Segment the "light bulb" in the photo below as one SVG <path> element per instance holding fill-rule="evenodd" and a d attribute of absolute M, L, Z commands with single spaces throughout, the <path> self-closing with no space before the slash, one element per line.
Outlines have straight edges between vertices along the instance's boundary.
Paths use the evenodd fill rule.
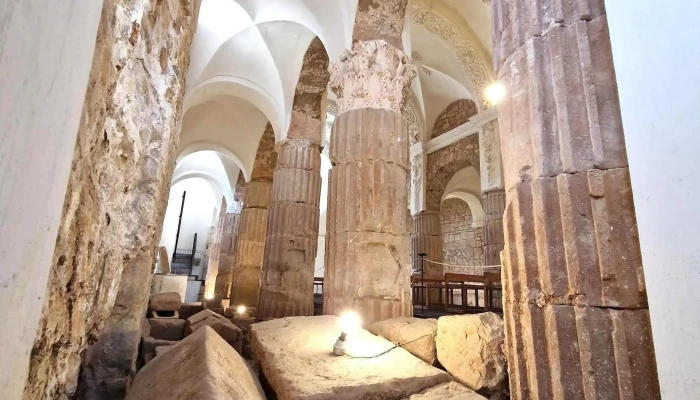
<path fill-rule="evenodd" d="M 498 104 L 502 100 L 506 93 L 506 89 L 504 85 L 497 81 L 487 87 L 484 94 L 489 103 L 494 106 Z"/>
<path fill-rule="evenodd" d="M 245 314 L 246 310 L 246 306 L 242 305 L 239 305 L 236 310 L 239 315 Z"/>
<path fill-rule="evenodd" d="M 214 294 L 213 294 L 209 293 L 211 294 L 206 294 L 205 298 L 206 300 L 210 300 L 214 299 Z"/>
<path fill-rule="evenodd" d="M 360 317 L 356 312 L 352 311 L 346 311 L 341 314 L 339 321 L 339 325 L 342 332 L 349 335 L 356 333 L 360 329 L 361 323 Z"/>

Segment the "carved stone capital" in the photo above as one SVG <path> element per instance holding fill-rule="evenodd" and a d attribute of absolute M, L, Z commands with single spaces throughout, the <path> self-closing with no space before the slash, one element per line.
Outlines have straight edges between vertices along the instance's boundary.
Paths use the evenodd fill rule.
<path fill-rule="evenodd" d="M 337 105 L 339 114 L 348 110 L 364 108 L 380 108 L 400 112 L 408 98 L 410 82 L 416 74 L 415 67 L 408 56 L 383 40 L 375 41 L 360 41 L 353 44 L 352 49 L 346 51 L 337 62 L 332 63 L 329 69 L 331 75 L 330 88 L 338 97 Z"/>

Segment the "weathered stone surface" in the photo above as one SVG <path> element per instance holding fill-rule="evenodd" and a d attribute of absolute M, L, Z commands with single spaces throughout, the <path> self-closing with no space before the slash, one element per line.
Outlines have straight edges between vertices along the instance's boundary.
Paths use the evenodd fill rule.
<path fill-rule="evenodd" d="M 153 294 L 149 296 L 148 305 L 148 309 L 152 311 L 178 311 L 182 304 L 182 299 L 179 293 L 171 292 L 166 293 L 159 293 Z"/>
<path fill-rule="evenodd" d="M 159 346 L 155 348 L 155 355 L 156 357 L 169 351 L 173 348 L 174 348 L 174 345 L 169 345 L 171 346 Z"/>
<path fill-rule="evenodd" d="M 331 160 L 334 164 L 329 181 L 329 201 L 325 257 L 324 314 L 337 314 L 348 308 L 357 309 L 366 324 L 393 317 L 413 315 L 410 294 L 410 245 L 406 214 L 407 200 L 408 149 L 406 145 L 406 120 L 399 114 L 385 109 L 357 109 L 340 114 L 335 120 L 331 140 Z"/>
<path fill-rule="evenodd" d="M 231 290 L 231 285 L 233 277 L 235 243 L 239 229 L 240 213 L 240 209 L 236 208 L 235 212 L 229 212 L 225 213 L 221 216 L 219 221 L 220 227 L 218 270 L 214 292 L 214 295 L 223 298 L 229 298 Z M 237 190 L 244 190 L 242 189 L 237 186 Z"/>
<path fill-rule="evenodd" d="M 455 382 L 449 382 L 427 389 L 420 393 L 411 396 L 403 400 L 484 400 L 484 397 L 464 386 Z"/>
<path fill-rule="evenodd" d="M 412 235 L 412 255 L 415 268 L 420 268 L 420 263 L 418 254 L 424 253 L 427 260 L 442 261 L 443 246 L 441 228 L 440 213 L 432 211 L 421 211 L 414 216 L 414 227 Z M 425 263 L 424 261 L 425 274 L 434 275 L 440 275 L 444 273 L 444 269 L 439 264 Z"/>
<path fill-rule="evenodd" d="M 151 287 L 151 293 L 160 293 L 175 292 L 180 294 L 181 298 L 185 298 L 187 286 L 187 276 L 183 275 L 155 274 L 153 277 Z"/>
<path fill-rule="evenodd" d="M 404 16 L 406 12 L 407 0 L 359 0 L 357 6 L 357 10 L 355 17 L 353 33 L 353 43 L 358 41 L 377 40 L 383 40 L 387 42 L 398 49 L 402 49 L 402 41 L 401 36 L 404 24 Z"/>
<path fill-rule="evenodd" d="M 150 362 L 157 354 L 156 352 L 158 347 L 165 346 L 172 346 L 178 343 L 178 341 L 159 339 L 154 338 L 150 337 L 147 337 L 142 339 L 141 346 L 141 354 L 143 358 L 144 363 Z"/>
<path fill-rule="evenodd" d="M 473 100 L 467 99 L 461 99 L 455 101 L 446 107 L 438 117 L 433 125 L 431 138 L 437 137 L 467 122 L 472 117 L 478 113 L 478 109 L 476 104 Z"/>
<path fill-rule="evenodd" d="M 490 312 L 480 314 L 439 317 L 437 324 L 437 335 L 436 340 L 437 356 L 440 363 L 456 380 L 473 390 L 500 390 L 505 383 L 506 373 L 506 361 L 502 349 L 504 341 L 504 324 L 502 319 L 495 314 Z"/>
<path fill-rule="evenodd" d="M 435 339 L 437 332 L 437 319 L 423 319 L 407 317 L 399 317 L 373 323 L 367 327 L 367 330 L 372 333 L 383 337 L 395 343 L 400 344 L 409 343 L 402 346 L 407 351 L 431 365 L 435 365 L 437 361 L 437 357 Z"/>
<path fill-rule="evenodd" d="M 150 331 L 150 336 L 156 339 L 170 340 L 175 341 L 182 340 L 184 336 L 184 330 L 186 321 L 182 319 L 149 319 Z"/>
<path fill-rule="evenodd" d="M 212 330 L 205 327 L 164 352 L 143 367 L 136 376 L 126 398 L 128 400 L 188 400 L 192 399 L 213 400 L 246 400 L 265 399 L 264 393 L 257 378 L 242 358 Z"/>
<path fill-rule="evenodd" d="M 503 227 L 503 214 L 505 210 L 505 202 L 506 196 L 504 190 L 492 190 L 482 194 L 484 209 L 483 243 L 484 255 L 484 265 L 489 266 L 500 265 L 500 252 L 503 250 L 505 241 Z"/>
<path fill-rule="evenodd" d="M 158 257 L 160 268 L 160 272 L 164 274 L 168 274 L 171 272 L 167 250 L 165 246 L 159 246 L 158 251 Z"/>
<path fill-rule="evenodd" d="M 338 318 L 334 316 L 317 316 L 313 317 L 294 317 L 279 319 L 253 324 L 251 328 L 251 347 L 267 380 L 281 400 L 294 399 L 334 400 L 355 399 L 401 399 L 435 385 L 451 381 L 449 374 L 428 365 L 401 348 L 397 348 L 379 357 L 370 359 L 354 359 L 332 355 L 332 347 L 339 335 Z M 391 342 L 361 329 L 347 338 L 347 354 L 354 356 L 369 356 L 377 354 L 393 346 Z"/>
<path fill-rule="evenodd" d="M 185 335 L 188 336 L 200 329 L 206 326 L 208 326 L 216 332 L 225 340 L 232 343 L 242 338 L 242 331 L 230 321 L 224 317 L 208 310 L 204 310 L 188 319 L 185 326 Z"/>
<path fill-rule="evenodd" d="M 63 394 L 71 398 L 76 389 L 81 359 L 88 344 L 94 343 L 102 333 L 116 299 L 120 276 L 130 276 L 130 267 L 151 270 L 168 192 L 177 143 L 178 122 L 193 29 L 194 2 L 105 0 L 77 139 L 42 313 L 31 357 L 25 398 L 56 398 Z M 142 313 L 133 314 L 137 325 L 134 346 L 138 346 Z M 144 295 L 136 298 L 146 308 L 147 288 Z M 147 255 L 141 264 L 134 263 L 142 254 Z"/>
<path fill-rule="evenodd" d="M 250 182 L 245 183 L 245 193 L 239 222 L 231 289 L 231 304 L 238 305 L 257 306 L 258 304 L 264 257 L 269 208 L 271 202 L 273 178 L 277 156 L 274 150 L 275 137 L 272 126 L 268 123 L 259 143 Z"/>
<path fill-rule="evenodd" d="M 183 319 L 187 319 L 196 314 L 204 310 L 203 304 L 200 302 L 195 303 L 183 303 L 179 310 L 179 318 Z"/>
<path fill-rule="evenodd" d="M 494 59 L 499 81 L 507 87 L 507 95 L 499 104 L 499 121 L 507 208 L 504 215 L 505 245 L 503 253 L 504 301 L 512 398 L 603 398 L 660 399 L 660 395 L 648 318 L 646 292 L 612 54 L 603 0 L 582 0 L 523 4 L 501 0 L 491 0 L 494 23 Z"/>
<path fill-rule="evenodd" d="M 441 209 L 440 216 L 443 245 L 443 250 L 442 261 L 453 265 L 474 266 L 484 266 L 483 243 L 483 227 L 474 225 L 474 219 L 473 214 L 469 206 L 464 200 L 457 198 L 445 199 L 441 204 Z"/>
<path fill-rule="evenodd" d="M 427 179 L 426 186 L 426 210 L 439 212 L 443 194 L 448 183 L 455 173 L 466 167 L 473 167 L 480 173 L 479 146 L 479 140 L 478 135 L 473 135 L 462 139 L 448 146 L 431 153 L 427 157 L 427 162 L 425 166 Z"/>

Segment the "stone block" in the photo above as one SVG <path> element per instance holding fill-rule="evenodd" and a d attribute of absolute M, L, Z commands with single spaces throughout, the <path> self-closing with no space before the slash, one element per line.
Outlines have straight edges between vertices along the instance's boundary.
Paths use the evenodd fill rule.
<path fill-rule="evenodd" d="M 184 335 L 184 329 L 186 321 L 182 319 L 150 319 L 149 323 L 150 327 L 150 336 L 156 339 L 178 341 L 183 339 Z"/>
<path fill-rule="evenodd" d="M 367 327 L 368 331 L 376 335 L 381 336 L 397 344 L 409 343 L 402 346 L 407 351 L 429 364 L 434 365 L 437 363 L 437 357 L 435 339 L 437 332 L 437 319 L 423 319 L 408 317 L 399 317 L 373 323 Z"/>
<path fill-rule="evenodd" d="M 252 351 L 270 385 L 280 400 L 303 399 L 323 400 L 378 399 L 401 399 L 439 384 L 452 381 L 450 375 L 425 363 L 400 347 L 375 358 L 366 359 L 333 356 L 332 348 L 340 333 L 338 317 L 329 315 L 324 316 L 283 318 L 252 324 L 250 336 Z M 363 329 L 348 335 L 346 354 L 355 357 L 366 357 L 373 356 L 393 347 L 392 343 Z"/>
<path fill-rule="evenodd" d="M 411 396 L 403 400 L 484 400 L 485 398 L 468 388 L 456 382 L 451 382 L 438 385 Z"/>
<path fill-rule="evenodd" d="M 154 274 L 152 280 L 150 293 L 157 293 L 178 292 L 183 300 L 185 298 L 187 286 L 187 281 L 188 277 L 184 275 L 158 274 Z"/>
<path fill-rule="evenodd" d="M 214 313 L 209 310 L 203 310 L 203 311 L 189 318 L 186 323 L 185 330 L 185 336 L 188 336 L 200 329 L 206 326 L 208 326 L 216 332 L 226 341 L 232 343 L 241 339 L 242 337 L 242 331 L 230 321 L 218 314 Z"/>
<path fill-rule="evenodd" d="M 230 320 L 234 323 L 233 324 L 240 328 L 243 333 L 246 334 L 249 332 L 250 328 L 251 325 L 256 322 L 256 319 L 252 317 L 248 317 L 236 316 Z"/>
<path fill-rule="evenodd" d="M 174 312 L 179 310 L 182 304 L 182 299 L 179 293 L 173 292 L 168 292 L 162 293 L 151 294 L 149 298 L 148 306 L 149 310 L 154 311 L 172 311 Z"/>
<path fill-rule="evenodd" d="M 204 400 L 263 400 L 265 396 L 258 379 L 245 362 L 225 341 L 210 328 L 204 327 L 160 355 L 142 368 L 136 376 L 126 398 L 128 400 L 158 400 L 162 399 L 177 400 L 199 399 Z"/>
<path fill-rule="evenodd" d="M 438 321 L 436 342 L 437 356 L 440 363 L 457 381 L 476 391 L 483 389 L 490 391 L 502 389 L 506 376 L 506 363 L 502 348 L 504 341 L 504 324 L 501 318 L 491 312 L 479 314 L 440 317 Z"/>
<path fill-rule="evenodd" d="M 156 348 L 163 346 L 171 346 L 179 343 L 176 341 L 157 339 L 151 337 L 147 337 L 143 339 L 141 345 L 141 353 L 144 363 L 150 362 L 156 355 Z"/>
<path fill-rule="evenodd" d="M 179 317 L 185 320 L 198 313 L 205 309 L 200 301 L 195 303 L 183 303 L 179 310 Z"/>
<path fill-rule="evenodd" d="M 174 345 L 169 345 L 171 346 L 162 346 L 156 347 L 155 351 L 155 355 L 156 357 L 161 355 L 174 348 Z"/>

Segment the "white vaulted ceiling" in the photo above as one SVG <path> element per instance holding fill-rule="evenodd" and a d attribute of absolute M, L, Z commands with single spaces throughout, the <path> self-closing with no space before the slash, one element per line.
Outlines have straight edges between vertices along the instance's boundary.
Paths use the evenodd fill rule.
<path fill-rule="evenodd" d="M 202 0 L 196 31 L 191 50 L 179 151 L 179 162 L 200 151 L 211 150 L 222 163 L 230 186 L 221 193 L 229 193 L 237 180 L 238 168 L 248 180 L 251 175 L 258 144 L 268 120 L 273 127 L 277 141 L 284 140 L 288 128 L 294 94 L 304 54 L 313 38 L 318 36 L 324 45 L 331 61 L 337 60 L 352 43 L 352 31 L 358 0 Z M 419 21 L 408 11 L 403 41 L 406 53 L 414 55 L 420 71 L 411 88 L 413 95 L 411 102 L 422 132 L 430 132 L 437 117 L 453 101 L 465 98 L 477 100 L 472 77 L 465 65 L 465 56 L 454 46 L 455 34 L 451 34 L 452 43 L 433 26 Z M 419 4 L 422 9 L 448 16 L 439 28 L 447 24 L 481 48 L 480 53 L 488 54 L 490 66 L 490 31 L 489 10 L 482 0 L 408 0 L 413 4 Z M 327 100 L 332 103 L 336 97 L 330 93 Z"/>

